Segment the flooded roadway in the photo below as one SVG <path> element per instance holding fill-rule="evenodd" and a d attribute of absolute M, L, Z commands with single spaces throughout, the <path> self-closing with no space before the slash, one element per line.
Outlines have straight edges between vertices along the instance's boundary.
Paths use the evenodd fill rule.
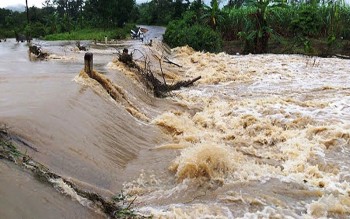
<path fill-rule="evenodd" d="M 128 98 L 150 121 L 142 121 L 130 114 L 123 105 L 113 100 L 96 84 L 76 78 L 82 67 L 84 53 L 75 51 L 70 43 L 45 46 L 56 55 L 47 61 L 29 61 L 24 44 L 9 43 L 1 44 L 0 77 L 0 119 L 11 127 L 12 131 L 30 143 L 36 150 L 21 148 L 36 160 L 46 165 L 53 171 L 85 188 L 110 196 L 121 191 L 136 197 L 135 206 L 137 211 L 157 217 L 176 218 L 281 218 L 348 217 L 350 212 L 349 161 L 349 129 L 350 125 L 349 102 L 349 62 L 345 60 L 313 58 L 294 55 L 269 55 L 231 56 L 224 54 L 212 54 L 195 52 L 186 47 L 175 49 L 169 58 L 184 67 L 165 67 L 167 74 L 176 79 L 189 79 L 201 75 L 202 79 L 193 87 L 174 92 L 172 96 L 162 100 L 154 98 L 130 75 L 130 70 L 113 61 L 115 49 L 99 49 L 91 47 L 95 60 L 96 69 L 103 73 L 122 89 Z M 5 173 L 21 180 L 10 168 L 4 168 Z M 39 199 L 48 195 L 40 190 L 37 194 Z M 134 44 L 131 48 L 150 48 Z M 1 183 L 0 192 L 6 188 Z M 67 217 L 74 217 L 75 211 Z"/>

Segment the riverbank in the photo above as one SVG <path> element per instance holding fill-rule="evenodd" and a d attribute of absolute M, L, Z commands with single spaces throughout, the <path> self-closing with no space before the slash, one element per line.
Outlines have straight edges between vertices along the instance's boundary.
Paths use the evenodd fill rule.
<path fill-rule="evenodd" d="M 325 57 L 330 57 L 336 54 L 342 54 L 340 55 L 350 56 L 350 40 L 343 40 L 339 39 L 334 41 L 331 43 L 326 39 L 312 39 L 301 41 L 300 39 L 282 38 L 274 38 L 269 41 L 267 53 L 272 54 L 297 54 L 314 56 Z M 238 53 L 240 54 L 244 54 L 244 42 L 240 40 L 233 41 L 223 41 L 223 51 L 229 54 L 233 55 Z"/>
<path fill-rule="evenodd" d="M 89 28 L 62 33 L 51 34 L 44 37 L 44 40 L 56 40 L 54 41 L 61 40 L 92 40 L 103 41 L 106 37 L 109 39 L 114 39 L 116 40 L 125 39 L 129 36 L 130 32 L 130 30 L 134 28 L 136 26 L 133 24 L 128 24 L 121 28 L 110 29 L 94 28 Z"/>
<path fill-rule="evenodd" d="M 55 190 L 63 195 L 55 194 L 57 200 L 53 201 L 57 205 L 64 205 L 65 199 L 70 198 L 72 207 L 66 204 L 70 211 L 68 214 L 59 209 L 55 209 L 56 215 L 64 215 L 75 214 L 79 211 L 89 218 L 103 218 L 108 216 L 110 218 L 125 218 L 129 217 L 136 218 L 144 218 L 135 214 L 131 208 L 132 202 L 128 203 L 126 200 L 127 197 L 122 194 L 116 195 L 108 199 L 96 193 L 80 189 L 78 186 L 61 176 L 52 172 L 42 164 L 35 161 L 25 153 L 22 153 L 16 146 L 26 147 L 32 150 L 36 149 L 20 137 L 12 134 L 6 124 L 0 124 L 0 161 L 0 166 L 7 171 L 2 170 L 1 173 L 7 179 L 2 179 L 0 182 L 11 182 L 11 178 L 16 178 L 16 182 L 21 178 L 27 178 L 28 186 L 21 189 L 22 193 L 16 195 L 28 196 L 28 193 L 31 193 L 32 187 L 40 188 L 41 196 L 44 190 L 46 196 Z M 34 207 L 40 214 L 46 212 L 40 208 L 46 209 L 54 207 L 50 205 L 41 205 L 39 204 Z M 22 212 L 16 213 L 17 216 L 27 217 L 28 215 L 32 215 L 31 210 L 27 208 Z M 8 205 L 11 210 L 11 201 L 6 202 L 0 202 L 1 206 Z M 4 213 L 6 215 L 16 215 L 9 210 Z M 82 211 L 82 206 L 87 207 L 90 211 Z M 0 193 L 6 193 L 0 186 Z M 14 199 L 6 195 L 7 199 Z M 46 199 L 53 199 L 47 196 Z"/>

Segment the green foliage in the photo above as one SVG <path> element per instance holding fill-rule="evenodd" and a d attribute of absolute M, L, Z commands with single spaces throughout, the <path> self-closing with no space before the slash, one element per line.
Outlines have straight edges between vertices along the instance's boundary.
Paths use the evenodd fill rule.
<path fill-rule="evenodd" d="M 336 37 L 334 35 L 330 35 L 327 39 L 327 45 L 330 49 L 331 48 L 334 46 L 335 46 L 336 42 Z"/>
<path fill-rule="evenodd" d="M 0 156 L 8 156 L 19 157 L 21 154 L 21 152 L 9 141 L 5 139 L 0 139 Z"/>
<path fill-rule="evenodd" d="M 249 19 L 244 27 L 243 31 L 239 32 L 239 36 L 244 40 L 245 44 L 243 53 L 266 53 L 267 51 L 268 41 L 270 37 L 271 29 L 268 24 L 266 18 L 266 12 L 270 3 L 270 0 L 258 0 L 250 2 L 251 6 L 257 9 L 253 13 L 249 14 Z"/>
<path fill-rule="evenodd" d="M 27 36 L 31 36 L 35 38 L 40 38 L 46 35 L 46 30 L 45 26 L 41 23 L 40 22 L 36 22 L 26 26 L 25 31 L 25 32 Z"/>
<path fill-rule="evenodd" d="M 291 22 L 290 26 L 292 29 L 292 31 L 302 36 L 307 37 L 313 37 L 317 36 L 322 25 L 322 20 L 321 16 L 317 7 L 314 7 L 310 5 L 306 5 L 301 7 L 301 8 L 298 12 L 298 16 L 294 18 Z"/>
<path fill-rule="evenodd" d="M 239 37 L 238 33 L 244 30 L 245 27 L 250 23 L 249 19 L 249 15 L 253 13 L 256 9 L 252 7 L 244 8 L 243 7 L 237 8 L 229 8 L 227 7 L 223 9 L 223 16 L 225 17 L 219 26 L 220 29 L 222 33 L 223 39 L 229 41 L 233 40 L 237 40 L 240 38 Z"/>
<path fill-rule="evenodd" d="M 282 37 L 293 38 L 299 36 L 318 38 L 327 38 L 334 35 L 337 40 L 341 37 L 344 39 L 350 39 L 350 7 L 343 5 L 336 1 L 322 5 L 320 4 L 290 4 L 280 1 L 273 1 L 268 5 L 264 16 L 268 25 L 271 34 Z M 248 6 L 238 7 L 224 7 L 222 11 L 225 20 L 219 26 L 221 32 L 224 40 L 237 40 L 239 37 L 238 33 L 248 32 L 253 26 L 251 16 L 256 10 L 258 6 L 251 4 Z"/>
<path fill-rule="evenodd" d="M 8 129 L 6 125 L 2 124 L 0 124 L 0 158 L 2 157 L 14 159 L 20 156 L 21 154 L 21 153 L 11 141 L 10 137 L 8 135 Z"/>
<path fill-rule="evenodd" d="M 124 28 L 117 28 L 105 30 L 100 28 L 93 28 L 78 30 L 69 32 L 54 34 L 48 35 L 43 39 L 48 40 L 94 40 L 103 41 L 106 35 L 109 39 L 125 39 L 128 35 L 129 37 L 130 30 L 135 26 L 131 24 L 127 24 Z"/>
<path fill-rule="evenodd" d="M 216 29 L 217 25 L 223 21 L 224 17 L 223 17 L 219 8 L 218 0 L 212 0 L 211 3 L 211 7 L 207 6 L 203 7 L 205 8 L 205 12 L 203 16 L 200 18 L 204 19 L 205 23 L 212 27 L 214 29 Z"/>
<path fill-rule="evenodd" d="M 307 54 L 311 54 L 313 51 L 312 44 L 311 46 L 311 41 L 307 38 L 302 37 L 301 39 L 304 47 L 302 48 L 304 48 L 304 52 Z"/>
<path fill-rule="evenodd" d="M 226 6 L 222 8 L 219 7 L 220 0 L 211 0 L 210 6 L 206 6 L 203 0 L 186 1 L 180 0 L 152 0 L 137 6 L 134 0 L 120 0 L 116 1 L 104 0 L 46 0 L 42 8 L 29 7 L 29 24 L 27 21 L 26 12 L 15 12 L 0 8 L 0 37 L 14 37 L 15 31 L 20 34 L 30 35 L 35 38 L 48 36 L 44 39 L 67 40 L 75 40 L 92 39 L 103 40 L 106 35 L 110 38 L 121 39 L 130 33 L 130 26 L 120 29 L 115 27 L 125 27 L 126 22 L 131 22 L 146 24 L 166 25 L 171 21 L 165 38 L 173 45 L 184 45 L 189 42 L 196 49 L 210 51 L 219 51 L 221 47 L 221 38 L 226 41 L 241 40 L 246 48 L 246 52 L 258 53 L 267 51 L 267 43 L 270 38 L 285 38 L 295 42 L 300 46 L 304 45 L 305 39 L 323 39 L 329 48 L 337 47 L 341 39 L 350 40 L 350 7 L 344 4 L 343 0 L 326 1 L 312 0 L 304 1 L 268 0 L 229 0 Z M 208 31 L 208 27 L 212 28 L 215 32 Z M 203 35 L 210 38 L 204 40 Z M 194 33 L 201 34 L 194 37 Z M 316 42 L 312 41 L 312 45 L 316 45 Z"/>
<path fill-rule="evenodd" d="M 76 32 L 82 29 L 103 28 L 104 30 L 111 29 L 118 27 L 123 27 L 133 14 L 131 12 L 135 7 L 135 0 L 120 0 L 116 1 L 102 0 L 76 0 L 72 1 L 60 0 L 46 0 L 43 8 L 29 7 L 29 24 L 27 20 L 26 12 L 12 12 L 12 11 L 0 8 L 0 30 L 4 30 L 0 34 L 4 36 L 4 31 L 8 32 L 8 31 L 12 32 L 11 36 L 14 37 L 14 31 L 21 33 L 25 33 L 35 37 L 45 36 L 47 34 L 52 34 L 65 33 L 61 35 L 68 39 L 75 38 L 76 33 L 73 33 L 71 37 L 65 32 Z M 124 38 L 125 36 L 123 32 L 117 31 L 110 37 L 117 38 Z"/>
<path fill-rule="evenodd" d="M 170 21 L 181 18 L 184 12 L 188 9 L 189 3 L 190 2 L 184 2 L 181 0 L 176 0 L 172 1 L 166 0 L 151 0 L 150 2 L 144 3 L 138 6 L 139 15 L 138 23 L 153 25 L 167 25 Z"/>
<path fill-rule="evenodd" d="M 0 27 L 0 39 L 3 38 L 7 38 L 14 37 L 14 32 L 10 30 L 6 29 L 1 29 Z"/>
<path fill-rule="evenodd" d="M 268 10 L 266 16 L 267 23 L 268 23 L 273 33 L 280 36 L 287 37 L 293 36 L 295 34 L 292 29 L 293 28 L 289 28 L 291 24 L 293 19 L 294 19 L 298 16 L 297 14 L 298 10 L 296 7 L 292 6 L 286 6 L 282 7 L 273 7 Z"/>
<path fill-rule="evenodd" d="M 112 197 L 112 200 L 119 206 L 121 206 L 119 210 L 115 211 L 113 216 L 116 218 L 146 218 L 136 214 L 134 210 L 133 211 L 132 206 L 136 198 L 136 196 L 132 201 L 128 201 L 129 196 L 122 194 L 124 193 L 119 193 L 119 194 Z"/>
<path fill-rule="evenodd" d="M 174 47 L 188 45 L 194 49 L 200 51 L 202 50 L 210 52 L 217 52 L 221 51 L 222 45 L 222 40 L 220 34 L 211 29 L 209 26 L 202 25 L 197 22 L 197 18 L 194 12 L 190 12 L 185 14 L 184 19 L 182 20 L 170 22 L 165 33 L 163 37 L 164 41 L 170 45 L 168 46 Z"/>

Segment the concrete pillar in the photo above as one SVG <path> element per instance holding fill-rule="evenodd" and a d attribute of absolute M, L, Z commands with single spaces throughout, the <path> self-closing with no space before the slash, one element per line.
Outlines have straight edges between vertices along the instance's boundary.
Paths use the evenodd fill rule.
<path fill-rule="evenodd" d="M 91 53 L 85 53 L 84 58 L 84 64 L 85 62 L 84 70 L 91 78 L 93 75 L 93 54 Z"/>

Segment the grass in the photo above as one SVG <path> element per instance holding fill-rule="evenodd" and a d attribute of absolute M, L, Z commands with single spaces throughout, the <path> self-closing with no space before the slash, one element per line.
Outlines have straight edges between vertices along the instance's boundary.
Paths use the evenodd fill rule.
<path fill-rule="evenodd" d="M 46 40 L 53 40 L 51 41 L 60 40 L 92 40 L 103 41 L 106 35 L 109 39 L 114 39 L 118 40 L 120 39 L 124 39 L 128 37 L 130 33 L 130 30 L 135 26 L 132 24 L 128 24 L 123 27 L 124 28 L 119 28 L 109 29 L 105 30 L 101 28 L 88 28 L 77 30 L 72 31 L 70 32 L 60 33 L 48 35 L 43 38 Z"/>
<path fill-rule="evenodd" d="M 10 139 L 8 136 L 8 130 L 7 126 L 3 125 L 1 125 L 0 128 L 0 158 L 3 158 L 8 159 L 14 161 L 19 157 L 23 154 L 15 147 L 15 146 L 10 140 Z"/>

